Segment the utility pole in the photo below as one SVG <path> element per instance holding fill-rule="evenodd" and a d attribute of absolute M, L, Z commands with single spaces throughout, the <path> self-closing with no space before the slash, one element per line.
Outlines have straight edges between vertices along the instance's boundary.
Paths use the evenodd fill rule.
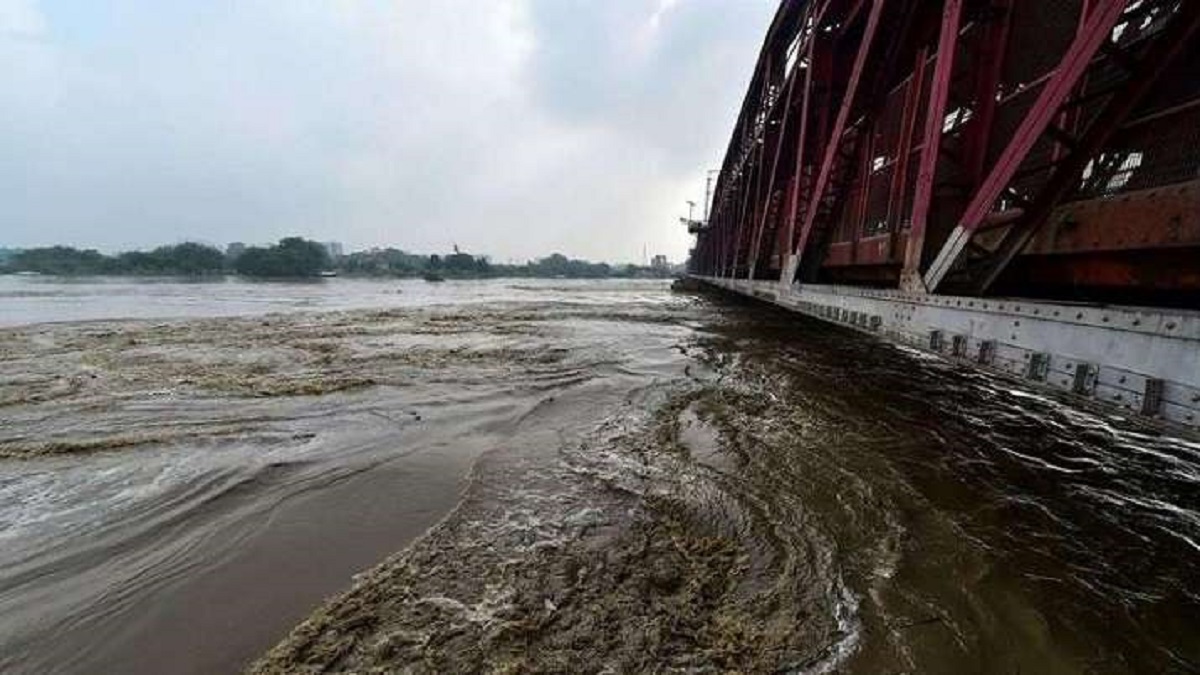
<path fill-rule="evenodd" d="M 709 217 L 713 178 L 714 174 L 719 173 L 719 170 L 715 169 L 711 169 L 707 171 L 706 182 L 706 188 L 704 204 L 704 222 L 707 224 Z"/>

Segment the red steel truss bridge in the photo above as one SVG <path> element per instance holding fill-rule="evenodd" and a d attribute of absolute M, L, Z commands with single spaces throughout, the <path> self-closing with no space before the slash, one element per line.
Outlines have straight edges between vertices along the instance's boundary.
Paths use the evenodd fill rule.
<path fill-rule="evenodd" d="M 1194 425 L 1200 423 L 1200 292 L 1200 0 L 783 0 L 769 28 L 718 176 L 707 221 L 687 221 L 696 238 L 689 271 L 699 278 L 819 316 L 1142 412 Z M 1075 345 L 1120 341 L 1118 352 Z M 963 310 L 960 317 L 936 315 L 934 308 Z M 1127 354 L 1140 349 L 1158 350 L 1151 357 Z M 1062 334 L 1047 340 L 1030 334 Z"/>

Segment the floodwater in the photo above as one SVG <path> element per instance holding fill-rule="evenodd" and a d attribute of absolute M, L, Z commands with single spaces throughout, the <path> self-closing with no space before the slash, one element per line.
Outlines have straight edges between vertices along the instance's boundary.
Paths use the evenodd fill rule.
<path fill-rule="evenodd" d="M 0 456 L 0 671 L 178 673 L 402 670 L 408 672 L 1035 672 L 1074 673 L 1197 672 L 1200 666 L 1200 444 L 1071 407 L 1067 401 L 764 306 L 723 297 L 672 294 L 662 282 L 495 281 L 439 284 L 336 281 L 312 285 L 160 283 L 142 292 L 131 282 L 0 281 Z"/>
<path fill-rule="evenodd" d="M 460 282 L 433 284 L 409 280 L 394 282 L 347 278 L 288 281 L 245 281 L 227 277 L 181 280 L 176 278 L 81 277 L 73 278 L 27 275 L 0 275 L 0 327 L 47 322 L 80 321 L 119 318 L 174 318 L 228 316 L 251 316 L 268 313 L 424 306 L 438 304 L 466 304 L 511 299 L 513 282 L 472 281 L 467 288 Z"/>

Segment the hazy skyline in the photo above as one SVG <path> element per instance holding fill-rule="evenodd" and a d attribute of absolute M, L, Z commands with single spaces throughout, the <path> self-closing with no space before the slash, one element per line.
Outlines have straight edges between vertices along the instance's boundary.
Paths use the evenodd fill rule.
<path fill-rule="evenodd" d="M 638 261 L 644 249 L 679 260 L 690 242 L 677 220 L 687 200 L 702 201 L 704 172 L 719 163 L 775 3 L 769 0 L 628 0 L 618 1 L 508 0 L 493 2 L 200 2 L 0 0 L 0 247 L 69 244 L 115 250 L 194 240 L 220 245 L 231 241 L 266 242 L 291 234 L 344 242 L 348 249 L 388 244 L 416 251 L 447 251 L 452 244 L 501 259 L 526 259 L 555 251 L 594 259 Z"/>

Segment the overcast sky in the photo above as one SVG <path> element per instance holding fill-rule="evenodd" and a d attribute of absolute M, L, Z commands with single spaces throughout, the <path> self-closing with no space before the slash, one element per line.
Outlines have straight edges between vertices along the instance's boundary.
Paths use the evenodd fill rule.
<path fill-rule="evenodd" d="M 690 241 L 677 221 L 687 199 L 702 200 L 704 171 L 718 164 L 775 3 L 771 0 L 223 0 L 0 0 L 0 247 L 69 244 L 115 250 L 194 240 L 223 245 L 229 241 L 268 242 L 290 234 L 344 242 L 349 249 L 388 244 L 419 252 L 445 251 L 453 244 L 500 261 L 560 253 L 613 261 L 640 261 L 643 249 L 681 259 Z"/>

